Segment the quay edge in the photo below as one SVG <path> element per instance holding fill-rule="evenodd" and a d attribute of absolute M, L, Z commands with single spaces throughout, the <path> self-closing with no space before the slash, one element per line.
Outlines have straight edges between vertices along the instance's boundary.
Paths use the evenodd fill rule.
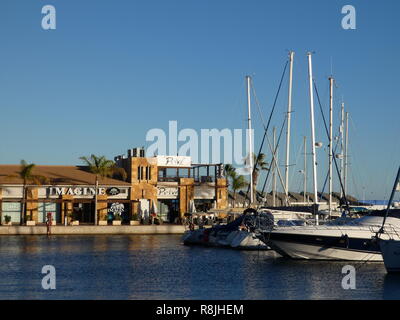
<path fill-rule="evenodd" d="M 100 235 L 102 234 L 113 235 L 129 234 L 136 235 L 173 234 L 179 235 L 185 233 L 185 227 L 181 225 L 161 225 L 127 226 L 89 226 L 52 226 L 51 231 L 51 235 Z M 5 235 L 47 235 L 47 226 L 0 226 L 0 236 Z"/>

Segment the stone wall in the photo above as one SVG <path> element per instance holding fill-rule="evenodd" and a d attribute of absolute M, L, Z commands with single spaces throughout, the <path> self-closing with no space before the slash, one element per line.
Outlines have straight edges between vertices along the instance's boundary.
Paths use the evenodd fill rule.
<path fill-rule="evenodd" d="M 215 184 L 216 188 L 216 193 L 215 191 L 216 197 L 216 208 L 219 209 L 226 209 L 228 206 L 228 194 L 227 179 L 223 178 L 219 178 L 221 179 L 217 179 Z"/>
<path fill-rule="evenodd" d="M 183 217 L 185 213 L 189 212 L 189 208 L 190 200 L 194 200 L 194 179 L 192 178 L 180 178 L 179 183 L 179 211 L 181 218 Z"/>

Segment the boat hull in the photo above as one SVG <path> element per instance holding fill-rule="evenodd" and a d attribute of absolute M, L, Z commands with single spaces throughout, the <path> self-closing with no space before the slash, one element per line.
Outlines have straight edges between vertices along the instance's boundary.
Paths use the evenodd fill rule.
<path fill-rule="evenodd" d="M 311 260 L 323 260 L 346 261 L 369 261 L 380 262 L 383 260 L 380 252 L 369 252 L 354 250 L 349 248 L 327 247 L 322 247 L 318 245 L 305 244 L 301 243 L 294 243 L 282 241 L 274 241 L 269 243 L 269 246 L 278 253 L 283 256 L 294 259 Z"/>
<path fill-rule="evenodd" d="M 268 232 L 263 233 L 261 239 L 266 239 L 264 242 L 281 255 L 287 257 L 294 259 L 321 260 L 365 261 L 383 261 L 383 259 L 379 245 L 373 238 L 375 234 L 373 229 L 367 228 L 342 228 L 338 227 L 334 228 L 320 228 L 282 228 Z"/>
<path fill-rule="evenodd" d="M 219 247 L 228 247 L 241 250 L 265 250 L 269 249 L 265 244 L 252 233 L 244 231 L 218 232 L 210 232 L 206 229 L 196 229 L 198 230 L 188 231 L 182 236 L 182 240 L 185 245 L 199 245 Z"/>
<path fill-rule="evenodd" d="M 399 273 L 400 271 L 400 241 L 392 240 L 380 240 L 380 246 L 382 253 L 386 270 L 390 273 Z"/>
<path fill-rule="evenodd" d="M 236 231 L 233 235 L 230 245 L 232 248 L 248 250 L 252 250 L 269 249 L 266 245 L 266 244 L 256 237 L 254 233 L 247 232 L 243 231 Z"/>

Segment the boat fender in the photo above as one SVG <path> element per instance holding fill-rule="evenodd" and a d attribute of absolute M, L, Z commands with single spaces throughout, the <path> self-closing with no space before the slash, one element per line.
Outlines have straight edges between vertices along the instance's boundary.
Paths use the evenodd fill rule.
<path fill-rule="evenodd" d="M 349 238 L 347 234 L 343 235 L 342 234 L 341 240 L 343 240 L 346 246 L 347 249 L 349 246 Z"/>

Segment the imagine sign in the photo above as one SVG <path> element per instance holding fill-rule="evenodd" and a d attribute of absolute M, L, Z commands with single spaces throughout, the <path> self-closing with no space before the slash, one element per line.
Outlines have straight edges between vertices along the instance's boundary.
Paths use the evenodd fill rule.
<path fill-rule="evenodd" d="M 96 193 L 96 189 L 93 187 L 50 187 L 49 190 L 49 195 L 52 196 L 72 195 L 75 196 L 94 196 Z M 106 188 L 98 188 L 97 190 L 97 194 L 100 195 L 106 195 Z"/>

